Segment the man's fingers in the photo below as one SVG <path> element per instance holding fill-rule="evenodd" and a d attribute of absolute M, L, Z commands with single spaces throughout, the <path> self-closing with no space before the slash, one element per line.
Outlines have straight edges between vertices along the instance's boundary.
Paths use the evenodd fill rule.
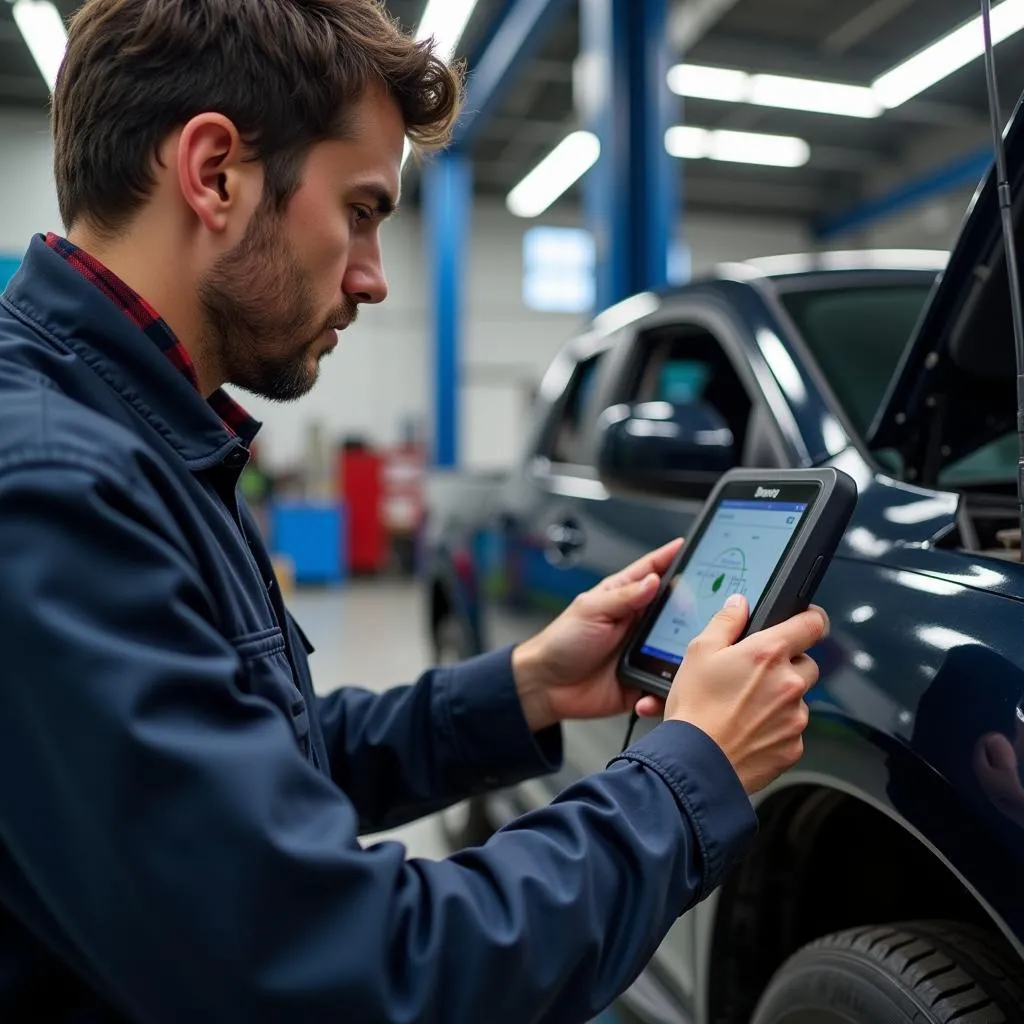
<path fill-rule="evenodd" d="M 639 717 L 646 718 L 652 718 L 659 717 L 664 714 L 665 705 L 664 701 L 652 695 L 648 695 L 640 699 L 634 707 Z"/>
<path fill-rule="evenodd" d="M 818 681 L 820 676 L 819 666 L 809 655 L 803 654 L 796 658 L 792 663 L 794 669 L 804 682 L 806 691 L 812 689 Z"/>
<path fill-rule="evenodd" d="M 986 766 L 997 771 L 1016 776 L 1018 764 L 1014 749 L 1007 738 L 999 733 L 993 733 L 985 736 L 979 741 L 978 750 L 983 758 Z"/>
<path fill-rule="evenodd" d="M 647 554 L 613 576 L 608 581 L 614 586 L 622 586 L 642 579 L 651 573 L 655 573 L 660 576 L 664 574 L 684 543 L 681 538 L 672 541 L 653 552 Z"/>
<path fill-rule="evenodd" d="M 609 588 L 599 588 L 586 594 L 586 599 L 590 612 L 614 620 L 622 619 L 647 606 L 657 592 L 660 578 L 653 573 L 627 585 Z"/>
<path fill-rule="evenodd" d="M 768 644 L 780 644 L 790 659 L 794 659 L 820 642 L 829 632 L 829 619 L 823 609 L 813 606 L 806 611 L 784 622 L 763 631 L 757 635 L 758 642 Z"/>
<path fill-rule="evenodd" d="M 699 637 L 692 642 L 697 650 L 717 651 L 732 645 L 740 638 L 747 624 L 749 613 L 748 604 L 744 596 L 737 594 L 728 598 L 725 605 L 711 620 Z"/>

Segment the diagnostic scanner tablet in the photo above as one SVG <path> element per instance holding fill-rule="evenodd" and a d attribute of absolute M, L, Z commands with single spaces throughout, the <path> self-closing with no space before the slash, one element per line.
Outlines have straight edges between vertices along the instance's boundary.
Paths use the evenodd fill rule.
<path fill-rule="evenodd" d="M 665 697 L 682 662 L 689 642 L 698 635 L 733 593 L 745 595 L 752 611 L 745 635 L 776 624 L 806 609 L 845 531 L 858 497 L 855 482 L 842 472 L 829 468 L 818 470 L 768 471 L 732 470 L 720 480 L 697 519 L 687 543 L 663 577 L 659 592 L 628 640 L 618 666 L 621 683 Z"/>

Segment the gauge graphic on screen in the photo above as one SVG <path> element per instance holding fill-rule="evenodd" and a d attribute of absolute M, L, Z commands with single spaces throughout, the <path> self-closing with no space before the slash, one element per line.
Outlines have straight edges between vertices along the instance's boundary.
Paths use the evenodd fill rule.
<path fill-rule="evenodd" d="M 700 565 L 698 569 L 698 599 L 704 601 L 714 600 L 720 595 L 722 599 L 734 593 L 747 594 L 747 559 L 743 548 L 733 546 Z"/>

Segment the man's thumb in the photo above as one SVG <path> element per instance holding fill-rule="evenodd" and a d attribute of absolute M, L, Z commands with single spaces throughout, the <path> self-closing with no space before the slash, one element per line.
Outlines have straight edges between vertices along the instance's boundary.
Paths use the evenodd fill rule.
<path fill-rule="evenodd" d="M 740 639 L 747 624 L 749 613 L 747 600 L 743 595 L 735 594 L 728 598 L 723 608 L 713 617 L 704 631 L 703 638 L 710 649 L 719 650 L 732 645 Z"/>

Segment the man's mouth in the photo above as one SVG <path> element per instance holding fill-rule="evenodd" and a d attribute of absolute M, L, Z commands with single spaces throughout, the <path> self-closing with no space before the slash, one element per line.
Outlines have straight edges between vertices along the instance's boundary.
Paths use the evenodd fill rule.
<path fill-rule="evenodd" d="M 353 303 L 346 308 L 339 309 L 338 311 L 341 315 L 334 320 L 329 322 L 326 329 L 337 331 L 343 331 L 349 328 L 356 320 L 358 313 L 358 307 Z"/>

